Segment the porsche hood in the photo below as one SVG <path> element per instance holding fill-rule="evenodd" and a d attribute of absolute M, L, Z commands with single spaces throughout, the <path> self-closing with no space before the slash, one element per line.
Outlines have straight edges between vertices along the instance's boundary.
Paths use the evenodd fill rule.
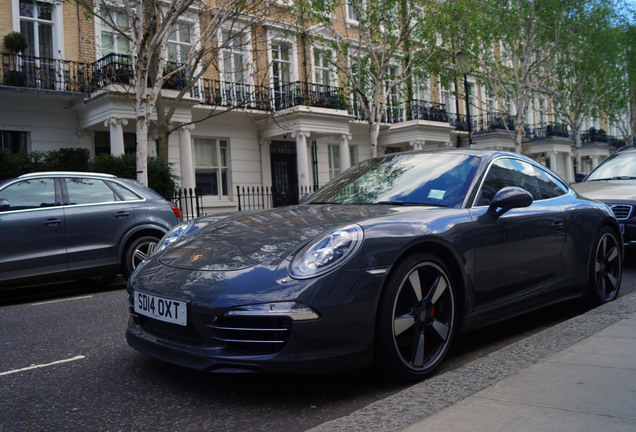
<path fill-rule="evenodd" d="M 258 265 L 276 266 L 287 257 L 315 237 L 340 227 L 365 220 L 389 215 L 398 211 L 394 208 L 387 206 L 303 205 L 265 211 L 237 213 L 219 221 L 213 218 L 206 225 L 206 217 L 196 221 L 201 227 L 193 233 L 182 238 L 169 247 L 161 254 L 159 259 L 162 264 L 177 268 L 204 271 L 225 271 L 238 270 Z"/>

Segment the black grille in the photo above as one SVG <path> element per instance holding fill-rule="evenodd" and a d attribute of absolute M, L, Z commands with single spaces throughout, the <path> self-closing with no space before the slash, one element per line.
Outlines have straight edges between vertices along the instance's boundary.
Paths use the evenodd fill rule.
<path fill-rule="evenodd" d="M 630 205 L 612 205 L 611 208 L 614 213 L 615 217 L 618 219 L 627 219 L 630 217 L 632 210 L 632 206 Z"/>
<path fill-rule="evenodd" d="M 202 346 L 202 337 L 191 324 L 184 326 L 164 322 L 148 317 L 142 315 L 138 315 L 139 323 L 144 330 L 145 331 L 153 335 L 170 340 L 197 346 Z"/>
<path fill-rule="evenodd" d="M 286 317 L 256 317 L 252 318 L 240 317 L 224 317 L 224 318 L 212 324 L 207 325 L 214 333 L 213 337 L 233 348 L 253 352 L 275 353 L 281 350 L 285 345 L 288 340 L 291 327 L 291 320 Z"/>

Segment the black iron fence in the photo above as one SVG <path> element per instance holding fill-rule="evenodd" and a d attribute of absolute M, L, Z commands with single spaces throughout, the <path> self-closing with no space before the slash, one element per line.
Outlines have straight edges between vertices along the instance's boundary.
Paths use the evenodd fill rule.
<path fill-rule="evenodd" d="M 253 186 L 249 187 L 241 186 L 236 186 L 236 196 L 238 203 L 238 211 L 248 210 L 265 209 L 297 204 L 307 195 L 313 192 L 319 188 L 312 186 L 301 186 L 297 188 L 290 188 L 284 189 L 273 187 Z"/>
<path fill-rule="evenodd" d="M 171 201 L 180 209 L 182 216 L 182 220 L 184 221 L 196 218 L 204 215 L 202 197 L 198 188 L 184 188 L 178 190 L 178 193 L 172 197 Z"/>

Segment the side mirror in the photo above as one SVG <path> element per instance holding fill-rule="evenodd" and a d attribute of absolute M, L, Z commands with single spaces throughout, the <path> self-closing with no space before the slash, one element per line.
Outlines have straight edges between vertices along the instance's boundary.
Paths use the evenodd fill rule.
<path fill-rule="evenodd" d="M 506 187 L 497 192 L 489 207 L 488 212 L 497 217 L 502 215 L 513 208 L 521 208 L 530 206 L 533 201 L 532 195 L 524 189 L 517 187 Z"/>
<path fill-rule="evenodd" d="M 0 198 L 0 211 L 5 211 L 9 209 L 10 208 L 10 204 L 8 200 Z"/>

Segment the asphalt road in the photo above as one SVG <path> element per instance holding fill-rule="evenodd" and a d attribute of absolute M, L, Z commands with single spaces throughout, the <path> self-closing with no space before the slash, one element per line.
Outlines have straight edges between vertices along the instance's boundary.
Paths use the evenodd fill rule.
<path fill-rule="evenodd" d="M 303 431 L 322 423 L 348 414 L 372 402 L 404 389 L 409 385 L 392 382 L 371 371 L 321 376 L 250 375 L 212 375 L 179 368 L 153 360 L 128 347 L 124 335 L 127 318 L 127 298 L 121 282 L 106 288 L 87 282 L 80 284 L 55 285 L 10 298 L 3 292 L 0 313 L 0 432 L 35 431 Z M 459 337 L 438 373 L 448 371 L 505 346 L 515 341 L 584 312 L 585 308 L 578 301 L 553 307 Z M 636 284 L 636 251 L 629 251 L 626 258 L 621 295 L 633 292 Z"/>

